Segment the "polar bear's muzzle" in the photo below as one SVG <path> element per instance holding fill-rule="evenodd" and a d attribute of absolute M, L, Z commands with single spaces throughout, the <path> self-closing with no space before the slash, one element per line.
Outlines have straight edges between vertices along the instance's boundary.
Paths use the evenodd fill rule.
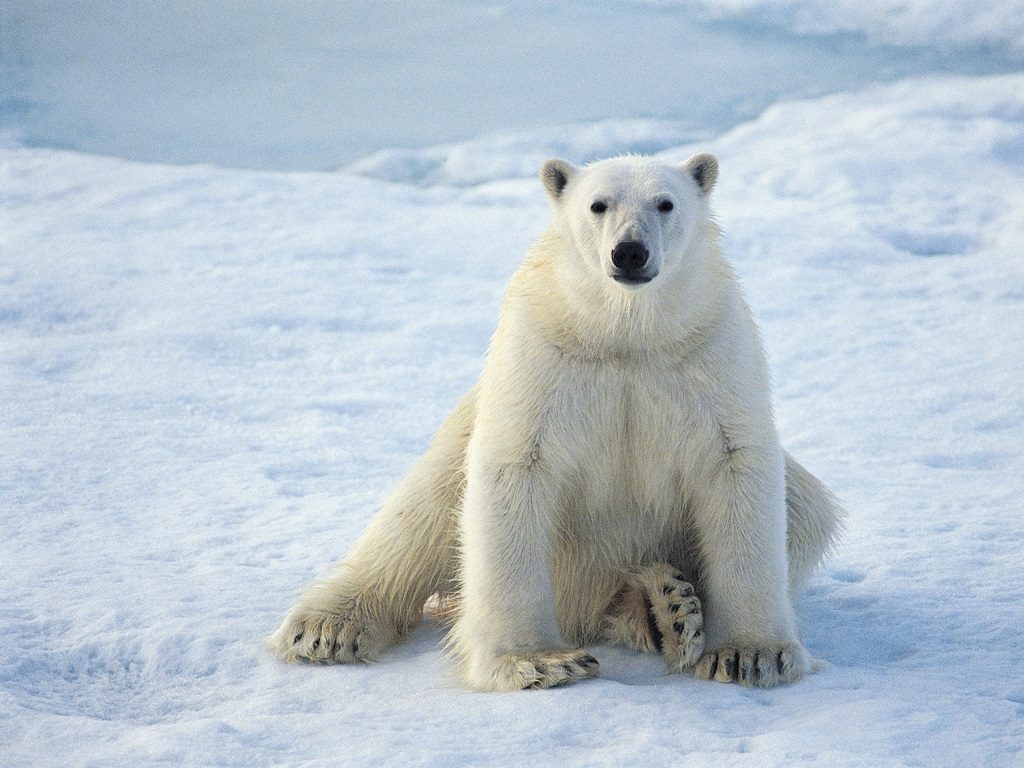
<path fill-rule="evenodd" d="M 649 265 L 649 250 L 643 242 L 634 240 L 627 240 L 617 244 L 611 254 L 612 270 L 609 275 L 617 282 L 628 285 L 640 285 L 651 281 L 657 274 L 657 270 Z"/>

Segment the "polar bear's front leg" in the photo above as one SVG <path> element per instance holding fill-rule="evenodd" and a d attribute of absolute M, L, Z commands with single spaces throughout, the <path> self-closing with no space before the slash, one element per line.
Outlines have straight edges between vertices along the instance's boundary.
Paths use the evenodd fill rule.
<path fill-rule="evenodd" d="M 486 444 L 475 435 L 471 444 L 465 503 L 461 520 L 461 591 L 458 617 L 452 631 L 452 645 L 459 658 L 461 674 L 468 685 L 479 690 L 510 690 L 553 687 L 592 677 L 597 674 L 597 661 L 583 649 L 566 649 L 557 625 L 551 572 L 552 542 L 554 536 L 555 492 L 551 475 L 531 459 L 521 463 L 500 462 L 485 454 Z"/>
<path fill-rule="evenodd" d="M 798 639 L 795 617 L 789 596 L 785 490 L 781 449 L 738 448 L 728 451 L 713 471 L 704 496 L 695 506 L 705 593 L 705 615 L 708 649 L 695 668 L 696 677 L 765 688 L 797 680 L 809 671 L 809 657 Z"/>

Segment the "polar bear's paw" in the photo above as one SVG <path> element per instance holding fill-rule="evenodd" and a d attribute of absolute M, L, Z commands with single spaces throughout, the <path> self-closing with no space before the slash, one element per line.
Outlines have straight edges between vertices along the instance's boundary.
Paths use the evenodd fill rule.
<path fill-rule="evenodd" d="M 355 611 L 342 614 L 313 610 L 294 609 L 268 641 L 268 647 L 279 656 L 289 662 L 302 661 L 325 663 L 341 663 L 364 662 L 373 660 L 378 652 L 392 643 L 385 632 L 373 622 Z"/>
<path fill-rule="evenodd" d="M 648 627 L 656 646 L 662 652 L 669 667 L 675 671 L 691 668 L 696 664 L 704 649 L 703 616 L 700 601 L 691 585 L 679 573 L 663 563 L 646 569 L 643 583 Z"/>
<path fill-rule="evenodd" d="M 476 687 L 487 690 L 506 691 L 526 689 L 538 689 L 558 687 L 598 676 L 599 668 L 597 660 L 584 649 L 550 650 L 515 652 L 501 656 L 485 680 L 476 680 Z"/>
<path fill-rule="evenodd" d="M 810 664 L 807 652 L 799 643 L 791 642 L 761 647 L 740 647 L 730 646 L 722 647 L 704 654 L 695 668 L 695 676 L 700 679 L 722 682 L 735 682 L 748 687 L 762 687 L 767 688 L 799 680 L 810 670 Z"/>
<path fill-rule="evenodd" d="M 691 584 L 686 581 L 683 574 L 666 563 L 654 563 L 630 574 L 625 588 L 619 595 L 606 623 L 608 639 L 641 651 L 662 653 L 669 667 L 675 672 L 694 667 L 704 650 L 705 641 L 701 603 Z"/>

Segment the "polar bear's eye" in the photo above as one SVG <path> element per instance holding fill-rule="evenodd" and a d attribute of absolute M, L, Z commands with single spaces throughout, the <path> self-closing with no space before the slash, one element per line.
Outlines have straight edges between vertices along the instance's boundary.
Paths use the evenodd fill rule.
<path fill-rule="evenodd" d="M 658 211 L 662 213 L 668 213 L 672 211 L 674 207 L 673 203 L 669 200 L 664 200 L 658 204 Z"/>
<path fill-rule="evenodd" d="M 603 202 L 599 201 L 594 201 L 590 207 L 591 211 L 596 214 L 600 214 L 604 213 L 607 209 L 607 204 Z"/>

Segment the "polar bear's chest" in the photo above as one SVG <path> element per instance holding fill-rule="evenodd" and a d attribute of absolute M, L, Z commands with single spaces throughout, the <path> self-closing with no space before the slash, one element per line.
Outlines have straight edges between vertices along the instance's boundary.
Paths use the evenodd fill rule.
<path fill-rule="evenodd" d="M 701 398 L 695 394 L 692 384 L 679 372 L 656 368 L 607 366 L 596 369 L 578 379 L 578 390 L 565 417 L 565 451 L 575 458 L 575 472 L 585 505 L 592 513 L 638 515 L 671 513 L 684 503 L 684 488 L 695 460 L 711 437 L 703 424 Z"/>

